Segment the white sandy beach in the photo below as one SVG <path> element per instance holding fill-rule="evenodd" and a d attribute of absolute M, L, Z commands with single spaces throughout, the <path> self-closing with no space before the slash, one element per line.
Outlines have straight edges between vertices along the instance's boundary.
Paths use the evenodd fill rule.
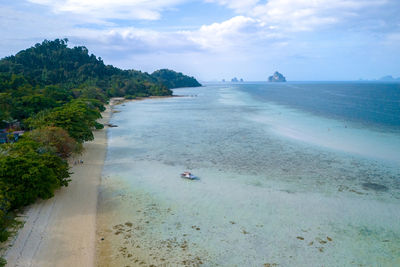
<path fill-rule="evenodd" d="M 72 166 L 71 170 L 72 174 L 69 186 L 58 190 L 53 198 L 39 201 L 27 208 L 24 217 L 25 224 L 11 243 L 12 247 L 7 251 L 5 257 L 8 262 L 7 266 L 38 266 L 42 267 L 49 266 L 95 266 L 95 248 L 96 218 L 98 191 L 107 145 L 106 129 L 93 132 L 95 140 L 84 144 L 85 152 L 80 158 L 85 163 Z M 102 113 L 103 117 L 100 122 L 105 123 L 109 120 L 111 113 L 110 106 Z"/>

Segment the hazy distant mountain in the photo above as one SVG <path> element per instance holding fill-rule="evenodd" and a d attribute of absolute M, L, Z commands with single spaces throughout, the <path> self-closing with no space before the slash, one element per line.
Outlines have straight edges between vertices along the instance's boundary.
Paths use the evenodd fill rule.
<path fill-rule="evenodd" d="M 379 81 L 400 81 L 400 77 L 396 78 L 395 78 L 391 75 L 386 75 L 388 76 L 384 76 L 379 79 Z"/>
<path fill-rule="evenodd" d="M 395 79 L 391 76 L 393 75 L 386 75 L 388 76 L 384 76 L 379 79 L 381 81 L 394 81 Z"/>
<path fill-rule="evenodd" d="M 268 81 L 271 82 L 286 82 L 286 78 L 280 73 L 277 70 L 273 75 L 268 78 Z"/>
<path fill-rule="evenodd" d="M 239 80 L 235 77 L 231 79 L 231 82 L 239 82 Z"/>

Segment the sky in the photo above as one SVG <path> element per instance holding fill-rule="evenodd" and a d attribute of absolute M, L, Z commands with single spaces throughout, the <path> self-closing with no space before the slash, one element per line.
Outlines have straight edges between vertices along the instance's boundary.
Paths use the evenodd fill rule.
<path fill-rule="evenodd" d="M 105 63 L 125 69 L 134 69 L 150 72 L 163 68 L 169 68 L 195 77 L 201 81 L 218 81 L 235 77 L 242 78 L 247 81 L 265 81 L 275 71 L 279 71 L 290 81 L 375 79 L 387 75 L 400 76 L 400 0 L 0 0 L 0 57 L 9 56 L 46 39 L 69 38 L 69 46 L 86 46 L 90 52 L 103 59 Z"/>

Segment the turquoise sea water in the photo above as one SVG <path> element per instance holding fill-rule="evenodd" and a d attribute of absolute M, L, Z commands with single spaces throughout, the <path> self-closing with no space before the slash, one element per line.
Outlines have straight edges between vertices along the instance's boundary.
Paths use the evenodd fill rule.
<path fill-rule="evenodd" d="M 132 222 L 136 228 L 121 240 L 119 234 L 112 235 L 115 251 L 114 258 L 123 258 L 128 263 L 137 260 L 149 264 L 223 266 L 316 266 L 400 266 L 400 89 L 398 84 L 358 83 L 302 83 L 270 84 L 255 83 L 251 84 L 209 84 L 205 87 L 176 89 L 173 94 L 184 96 L 131 102 L 119 106 L 111 121 L 120 127 L 108 129 L 108 153 L 103 173 L 102 198 L 112 204 L 115 217 L 109 226 L 111 233 L 117 224 Z M 188 181 L 180 178 L 179 174 L 187 169 L 201 178 L 197 181 Z M 137 257 L 128 257 L 120 249 L 129 251 Z"/>

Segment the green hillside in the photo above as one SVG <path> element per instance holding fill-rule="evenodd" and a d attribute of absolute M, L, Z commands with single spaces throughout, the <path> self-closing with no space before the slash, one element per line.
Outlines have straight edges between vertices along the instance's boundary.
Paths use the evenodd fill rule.
<path fill-rule="evenodd" d="M 163 84 L 169 88 L 194 87 L 198 87 L 202 85 L 193 77 L 190 77 L 174 71 L 172 70 L 165 69 L 161 69 L 152 73 L 151 76 L 155 78 L 159 83 Z"/>

